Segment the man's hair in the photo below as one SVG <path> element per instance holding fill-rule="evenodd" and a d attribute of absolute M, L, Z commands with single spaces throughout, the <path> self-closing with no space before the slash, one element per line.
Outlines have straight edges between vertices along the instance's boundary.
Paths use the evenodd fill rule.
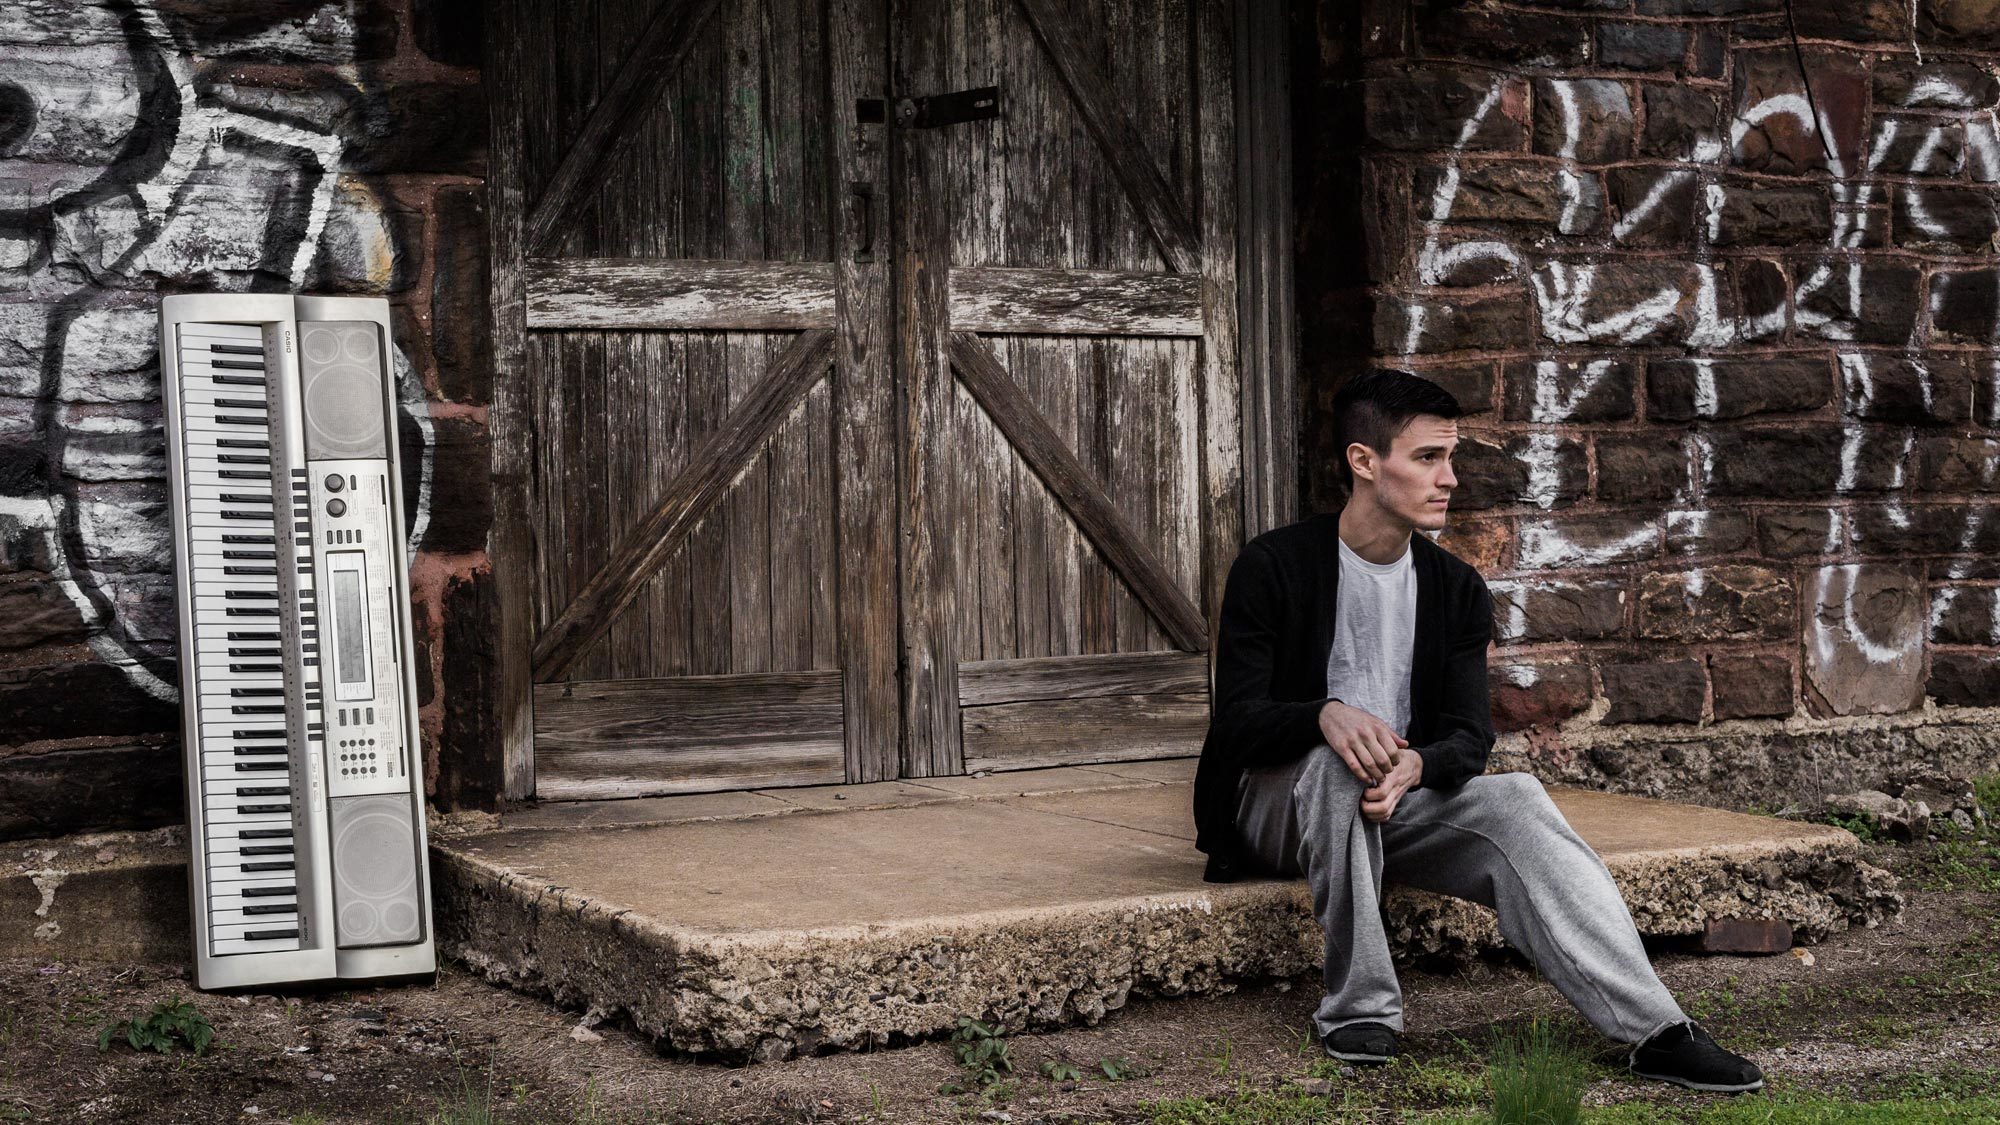
<path fill-rule="evenodd" d="M 1349 381 L 1334 397 L 1337 481 L 1343 493 L 1352 494 L 1354 483 L 1346 452 L 1350 444 L 1360 442 L 1386 459 L 1397 436 L 1420 414 L 1451 420 L 1460 417 L 1463 411 L 1455 397 L 1435 382 L 1409 373 L 1387 369 L 1369 371 Z"/>

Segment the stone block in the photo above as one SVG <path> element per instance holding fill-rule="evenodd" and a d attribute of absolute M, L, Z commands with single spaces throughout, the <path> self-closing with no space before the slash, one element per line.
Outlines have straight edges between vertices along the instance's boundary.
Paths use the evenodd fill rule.
<path fill-rule="evenodd" d="M 474 186 L 441 187 L 435 198 L 436 246 L 431 300 L 431 343 L 441 392 L 452 401 L 481 405 L 490 402 L 493 376 L 487 264 L 487 236 L 484 188 Z"/>
<path fill-rule="evenodd" d="M 2000 646 L 2000 590 L 1990 586 L 1942 585 L 1932 590 L 1928 639 L 1934 643 L 1967 645 Z"/>
<path fill-rule="evenodd" d="M 61 473 L 78 481 L 163 481 L 166 476 L 166 456 L 161 404 L 154 402 L 64 405 L 57 413 L 65 439 L 61 447 Z"/>
<path fill-rule="evenodd" d="M 1796 430 L 1731 430 L 1712 433 L 1707 495 L 1765 498 L 1816 497 L 1830 494 L 1841 477 L 1841 451 L 1845 440 L 1840 431 L 1822 426 Z"/>
<path fill-rule="evenodd" d="M 1781 338 L 1791 324 L 1790 309 L 1792 286 L 1779 262 L 1762 259 L 1735 259 L 1724 264 L 1725 273 L 1733 280 L 1736 289 L 1738 314 L 1735 326 L 1739 342 L 1750 343 Z"/>
<path fill-rule="evenodd" d="M 327 5 L 311 0 L 155 0 L 161 18 L 199 55 L 232 63 L 308 63 L 345 64 L 386 59 L 395 53 L 398 30 L 395 4 L 382 0 Z"/>
<path fill-rule="evenodd" d="M 1481 151 L 1521 150 L 1526 146 L 1529 111 L 1528 82 L 1523 78 L 1498 75 L 1482 69 L 1435 66 L 1407 68 L 1369 77 L 1364 84 L 1364 111 L 1372 141 L 1386 149 L 1412 151 L 1459 149 L 1462 132 L 1496 84 L 1500 87 L 1498 99 L 1464 140 L 1464 148 Z"/>
<path fill-rule="evenodd" d="M 1437 540 L 1440 546 L 1483 573 L 1503 569 L 1513 542 L 1511 520 L 1504 518 L 1478 519 L 1455 514 Z"/>
<path fill-rule="evenodd" d="M 1732 419 L 1767 413 L 1792 413 L 1818 410 L 1830 401 L 1829 373 L 1824 360 L 1759 359 L 1745 360 L 1662 359 L 1649 364 L 1646 387 L 1649 419 L 1656 422 L 1686 422 L 1701 419 Z"/>
<path fill-rule="evenodd" d="M 1806 509 L 1764 509 L 1757 516 L 1760 553 L 1772 558 L 1793 558 L 1837 553 L 1841 548 L 1842 521 L 1835 513 L 1825 508 Z"/>
<path fill-rule="evenodd" d="M 1917 0 L 1917 32 L 1922 42 L 1932 45 L 1959 47 L 1988 52 L 2000 51 L 2000 7 L 1988 0 Z"/>
<path fill-rule="evenodd" d="M 76 605 L 64 594 L 56 579 L 47 574 L 20 572 L 0 581 L 0 651 L 25 649 L 46 643 L 76 640 L 85 635 L 87 628 Z"/>
<path fill-rule="evenodd" d="M 1947 253 L 1993 253 L 1995 232 L 2000 232 L 2000 217 L 1996 217 L 1995 200 L 1989 192 L 1975 188 L 1897 185 L 1894 189 L 1896 245 L 1905 249 L 1937 251 Z"/>
<path fill-rule="evenodd" d="M 1697 266 L 1685 263 L 1629 260 L 1599 264 L 1545 263 L 1532 274 L 1541 337 L 1552 345 L 1636 345 L 1684 342 L 1695 327 L 1695 295 L 1699 287 Z"/>
<path fill-rule="evenodd" d="M 1523 569 L 1564 569 L 1607 566 L 1653 558 L 1659 555 L 1661 530 L 1658 517 L 1621 514 L 1591 516 L 1568 515 L 1561 517 L 1520 519 L 1518 527 L 1517 566 Z"/>
<path fill-rule="evenodd" d="M 1851 563 L 1817 568 L 1807 573 L 1804 605 L 1806 626 L 1803 637 L 1805 697 L 1815 716 L 1898 713 L 1921 705 L 1927 600 L 1921 576 L 1905 567 L 1882 563 Z"/>
<path fill-rule="evenodd" d="M 1938 272 L 1931 277 L 1929 311 L 1934 339 L 1940 343 L 1960 343 L 1991 346 L 1994 341 L 1996 328 L 1996 301 L 2000 301 L 2000 288 L 1993 268 Z"/>
<path fill-rule="evenodd" d="M 1753 655 L 1737 656 L 1716 654 L 1708 658 L 1713 695 L 1714 718 L 1718 721 L 1732 719 L 1786 717 L 1794 712 L 1793 670 L 1791 660 L 1775 655 Z"/>
<path fill-rule="evenodd" d="M 1593 694 L 1589 667 L 1576 665 L 1533 664 L 1496 665 L 1488 674 L 1492 717 L 1496 731 L 1502 733 L 1539 727 L 1552 727 L 1589 709 Z"/>
<path fill-rule="evenodd" d="M 1990 72 L 1971 62 L 1928 58 L 1920 65 L 1910 56 L 1888 55 L 1877 59 L 1873 72 L 1874 97 L 1878 103 L 1903 108 L 1974 109 L 1991 107 L 2000 101 L 2000 81 Z"/>
<path fill-rule="evenodd" d="M 2000 552 L 2000 507 L 1985 505 L 1939 504 L 1909 505 L 1859 505 L 1849 510 L 1849 526 L 1855 550 L 1865 555 L 1897 557 L 1926 554 L 1983 554 Z"/>
<path fill-rule="evenodd" d="M 1728 33 L 1726 28 L 1718 25 L 1696 25 L 1688 73 L 1692 76 L 1718 81 L 1725 76 L 1728 56 Z"/>
<path fill-rule="evenodd" d="M 1719 510 L 1668 511 L 1666 527 L 1666 550 L 1670 556 L 1698 556 L 1731 554 L 1747 551 L 1754 537 L 1754 519 L 1749 512 L 1737 509 Z"/>
<path fill-rule="evenodd" d="M 1938 652 L 1933 654 L 1931 668 L 1923 691 L 1941 706 L 2000 707 L 2000 658 L 1988 653 Z"/>
<path fill-rule="evenodd" d="M 1546 164 L 1490 163 L 1463 163 L 1457 168 L 1455 189 L 1441 196 L 1440 189 L 1449 174 L 1445 167 L 1433 164 L 1417 168 L 1413 182 L 1418 214 L 1421 219 L 1459 223 L 1523 223 L 1556 229 L 1565 234 L 1579 234 L 1594 227 L 1603 209 L 1603 193 L 1594 174 L 1574 174 L 1565 180 Z"/>
<path fill-rule="evenodd" d="M 1919 175 L 1955 177 L 1963 170 L 1966 158 L 1965 128 L 1961 122 L 1916 117 L 1902 118 L 1878 118 L 1869 160 L 1875 171 L 1887 175 Z M 1929 218 L 1912 213 L 1898 217 L 1898 223 Z"/>
<path fill-rule="evenodd" d="M 1967 421 L 1972 411 L 1971 372 L 1946 354 L 1923 360 L 1903 359 L 1863 353 L 1848 353 L 1838 356 L 1843 395 L 1842 412 L 1851 417 L 1880 422 L 1918 424 L 1952 424 Z"/>
<path fill-rule="evenodd" d="M 1967 154 L 1967 174 L 1974 182 L 1983 183 L 2000 182 L 2000 123 L 1983 114 L 1973 117 L 1964 123 Z"/>
<path fill-rule="evenodd" d="M 475 419 L 457 415 L 445 415 L 432 418 L 432 490 L 428 524 L 422 543 L 423 549 L 444 554 L 484 550 L 492 520 L 494 491 L 490 467 L 491 446 L 485 426 Z"/>
<path fill-rule="evenodd" d="M 1703 716 L 1706 682 L 1700 662 L 1691 660 L 1626 664 L 1605 664 L 1600 667 L 1610 707 L 1602 722 L 1606 724 L 1637 723 L 1698 723 Z"/>
<path fill-rule="evenodd" d="M 1682 247 L 1692 243 L 1697 176 L 1692 170 L 1653 166 L 1629 166 L 1610 169 L 1605 173 L 1608 192 L 1618 216 L 1612 227 L 1613 237 L 1622 245 L 1652 247 Z"/>
<path fill-rule="evenodd" d="M 1574 159 L 1591 165 L 1626 159 L 1631 154 L 1634 125 L 1633 103 L 1625 83 L 1606 79 L 1538 79 L 1534 86 L 1533 150 L 1540 154 Z"/>
<path fill-rule="evenodd" d="M 1417 35 L 1427 56 L 1461 58 L 1526 67 L 1570 67 L 1588 64 L 1590 53 L 1590 36 L 1588 23 L 1563 14 L 1495 8 L 1481 5 L 1443 5 L 1418 8 Z"/>
<path fill-rule="evenodd" d="M 1830 203 L 1824 191 L 1808 188 L 1785 188 L 1732 185 L 1724 191 L 1722 206 L 1712 221 L 1710 243 L 1719 246 L 1773 245 L 1786 246 L 1807 242 L 1824 243 L 1832 230 Z"/>
<path fill-rule="evenodd" d="M 1677 160 L 1690 160 L 1703 163 L 1714 162 L 1723 151 L 1725 132 L 1722 126 L 1723 112 L 1721 103 L 1715 95 L 1699 88 L 1676 85 L 1646 84 L 1642 90 L 1645 119 L 1639 146 L 1641 155 Z"/>
<path fill-rule="evenodd" d="M 480 0 L 413 0 L 410 11 L 410 21 L 413 40 L 420 51 L 433 60 L 446 65 L 477 69 L 482 63 L 485 3 Z"/>
<path fill-rule="evenodd" d="M 1737 564 L 1726 564 L 1678 572 L 1653 572 L 1641 576 L 1637 612 L 1637 631 L 1640 636 L 1686 643 L 1722 640 L 1778 639 L 1793 635 L 1796 618 L 1795 590 L 1789 578 L 1766 567 Z"/>
<path fill-rule="evenodd" d="M 1597 28 L 1597 64 L 1606 67 L 1644 71 L 1680 71 L 1684 68 L 1692 32 L 1688 27 L 1675 25 L 1603 22 Z"/>
<path fill-rule="evenodd" d="M 406 291 L 420 268 L 424 252 L 424 216 L 403 206 L 383 191 L 381 184 L 357 177 L 343 177 L 334 192 L 309 278 L 311 288 L 343 293 L 383 295 Z"/>
<path fill-rule="evenodd" d="M 8 737 L 13 744 L 84 737 L 117 737 L 178 730 L 180 710 L 174 702 L 155 699 L 133 683 L 127 672 L 110 664 L 94 662 L 46 664 L 0 669 L 0 714 L 10 715 Z"/>
<path fill-rule="evenodd" d="M 1622 582 L 1609 580 L 1569 581 L 1550 579 L 1517 580 L 1505 579 L 1487 583 L 1495 608 L 1495 641 L 1502 645 L 1605 639 L 1623 633 L 1627 593 Z"/>
<path fill-rule="evenodd" d="M 441 676 L 444 694 L 444 713 L 436 757 L 436 799 L 442 807 L 494 809 L 502 778 L 501 745 L 494 695 L 499 689 L 500 670 L 497 648 L 498 609 L 491 571 L 483 568 L 447 581 L 442 608 Z"/>
<path fill-rule="evenodd" d="M 1501 504 L 1531 504 L 1546 510 L 1571 506 L 1586 493 L 1588 474 L 1585 450 L 1580 442 L 1556 433 L 1521 434 L 1499 443 L 1463 439 L 1455 455 L 1460 485 L 1451 502 L 1454 509 L 1478 510 Z"/>
<path fill-rule="evenodd" d="M 1651 501 L 1678 501 L 1689 495 L 1688 466 L 1683 436 L 1666 433 L 1640 433 L 1636 434 L 1606 434 L 1596 438 L 1597 472 L 1597 497 L 1609 503 L 1633 503 Z"/>
<path fill-rule="evenodd" d="M 1638 0 L 1636 9 L 1639 14 L 1653 16 L 1734 17 L 1784 11 L 1783 0 Z"/>
<path fill-rule="evenodd" d="M 1505 373 L 1506 395 L 1504 417 L 1510 421 L 1587 423 L 1622 420 L 1634 417 L 1633 392 L 1636 375 L 1634 362 L 1610 358 L 1521 360 L 1508 363 Z"/>
<path fill-rule="evenodd" d="M 1375 298 L 1375 336 L 1378 346 L 1405 354 L 1424 354 L 1472 349 L 1508 349 L 1526 346 L 1531 340 L 1527 305 L 1515 294 L 1497 293 L 1409 300 L 1385 294 Z"/>
<path fill-rule="evenodd" d="M 1832 795 L 1826 798 L 1825 809 L 1828 813 L 1866 821 L 1891 838 L 1907 841 L 1920 840 L 1928 833 L 1931 810 L 1923 804 L 1891 796 L 1879 790 L 1865 789 L 1853 793 Z"/>
<path fill-rule="evenodd" d="M 1840 0 L 1840 2 L 1796 5 L 1791 9 L 1798 33 L 1802 38 L 1843 40 L 1853 42 L 1882 42 L 1907 45 L 1912 39 L 1911 6 L 1903 0 Z"/>
<path fill-rule="evenodd" d="M 1918 488 L 1928 492 L 1967 492 L 1986 493 L 2000 491 L 2000 440 L 1948 435 L 1925 435 L 1919 442 Z"/>
<path fill-rule="evenodd" d="M 1397 368 L 1435 383 L 1454 397 L 1465 414 L 1474 415 L 1493 412 L 1496 381 L 1492 367 L 1488 363 L 1431 367 L 1408 366 Z"/>
<path fill-rule="evenodd" d="M 1917 267 L 1864 259 L 1855 279 L 1844 263 L 1805 261 L 1795 263 L 1792 274 L 1800 280 L 1795 299 L 1795 315 L 1800 331 L 1828 341 L 1908 345 L 1916 328 L 1921 272 Z"/>
<path fill-rule="evenodd" d="M 1845 175 L 1859 172 L 1864 123 L 1870 92 L 1866 60 L 1851 53 L 1809 48 L 1802 55 L 1812 79 L 1812 99 L 1824 124 L 1825 137 L 1802 107 L 1808 104 L 1806 86 L 1793 50 L 1788 45 L 1778 48 L 1754 48 L 1735 51 L 1732 161 L 1741 168 L 1778 175 L 1800 175 L 1829 170 L 1829 149 Z"/>

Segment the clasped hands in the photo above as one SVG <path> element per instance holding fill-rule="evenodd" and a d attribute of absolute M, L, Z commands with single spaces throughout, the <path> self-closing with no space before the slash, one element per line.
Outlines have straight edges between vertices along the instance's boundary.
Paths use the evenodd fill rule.
<path fill-rule="evenodd" d="M 1364 817 L 1377 823 L 1388 820 L 1404 793 L 1421 781 L 1423 766 L 1421 756 L 1377 716 L 1337 701 L 1328 701 L 1319 714 L 1319 728 L 1326 741 L 1356 777 L 1369 786 L 1362 795 L 1360 808 Z"/>

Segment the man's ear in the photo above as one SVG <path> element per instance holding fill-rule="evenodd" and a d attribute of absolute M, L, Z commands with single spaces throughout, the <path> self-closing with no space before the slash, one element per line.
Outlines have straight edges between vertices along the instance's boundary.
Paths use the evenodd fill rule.
<path fill-rule="evenodd" d="M 1362 442 L 1350 443 L 1343 454 L 1348 457 L 1349 472 L 1355 480 L 1367 479 L 1373 481 L 1376 470 L 1373 450 Z M 1366 475 L 1360 470 L 1359 465 L 1367 465 Z"/>

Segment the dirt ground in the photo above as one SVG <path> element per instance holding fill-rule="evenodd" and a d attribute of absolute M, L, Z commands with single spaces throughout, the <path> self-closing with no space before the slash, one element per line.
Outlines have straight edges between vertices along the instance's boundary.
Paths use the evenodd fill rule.
<path fill-rule="evenodd" d="M 1480 1111 L 1492 1034 L 1537 1014 L 1558 1018 L 1598 1060 L 1588 1102 L 1686 1104 L 1714 1098 L 1621 1078 L 1617 1048 L 1584 1027 L 1552 989 L 1519 964 L 1486 964 L 1444 975 L 1406 971 L 1406 1058 L 1387 1068 L 1356 1072 L 1326 1061 L 1303 1031 L 1318 981 L 1307 976 L 1208 999 L 1136 1000 L 1096 1027 L 1008 1037 L 1013 1074 L 983 1091 L 942 1094 L 939 1086 L 965 1080 L 945 1042 L 736 1068 L 666 1056 L 616 1025 L 582 1028 L 577 1015 L 485 983 L 454 964 L 430 986 L 239 996 L 193 994 L 181 966 L 0 961 L 0 1119 L 60 1122 L 979 1122 L 1175 1122 L 1395 1120 Z M 1725 1043 L 1759 1060 L 1774 1091 L 1818 1091 L 1859 1098 L 1928 1097 L 2000 1090 L 2000 844 L 1970 850 L 1870 844 L 1871 858 L 1901 875 L 1909 906 L 1900 920 L 1776 957 L 1702 956 L 1662 949 L 1655 966 L 1686 1007 Z M 122 1042 L 100 1053 L 98 1028 L 175 997 L 190 998 L 215 1027 L 217 1043 L 206 1055 L 140 1053 Z M 1051 1059 L 1076 1063 L 1085 1077 L 1061 1082 L 1039 1072 Z M 1113 1082 L 1098 1065 L 1136 1072 Z"/>

